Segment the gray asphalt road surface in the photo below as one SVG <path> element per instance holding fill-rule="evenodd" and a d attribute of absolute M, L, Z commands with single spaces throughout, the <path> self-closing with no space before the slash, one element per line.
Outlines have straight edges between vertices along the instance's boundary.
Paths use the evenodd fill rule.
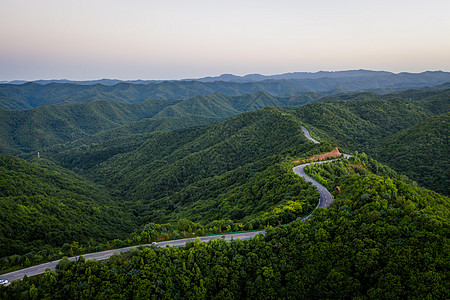
<path fill-rule="evenodd" d="M 319 202 L 316 208 L 326 208 L 330 205 L 333 200 L 333 198 L 330 192 L 323 186 L 318 182 L 312 178 L 308 175 L 306 173 L 304 170 L 305 167 L 309 165 L 314 164 L 326 163 L 335 160 L 328 160 L 326 161 L 316 162 L 304 164 L 297 166 L 293 168 L 294 173 L 295 173 L 303 177 L 308 182 L 317 187 L 317 189 L 320 195 Z M 304 218 L 303 220 L 305 220 L 311 217 L 312 213 L 311 214 Z"/>
<path fill-rule="evenodd" d="M 21 279 L 27 274 L 28 277 L 44 273 L 46 269 L 55 270 L 56 266 L 59 262 L 58 260 L 16 271 L 0 275 L 0 279 L 6 279 L 10 281 Z M 258 231 L 246 232 L 199 237 L 200 241 L 206 243 L 213 239 L 223 239 L 228 241 L 236 239 L 251 239 L 257 234 L 265 235 L 265 230 L 260 230 Z M 81 255 L 86 260 L 104 260 L 110 258 L 113 254 L 126 252 L 141 246 L 151 246 L 151 244 L 142 245 L 129 247 L 87 254 Z M 156 247 L 169 247 L 184 246 L 187 242 L 195 241 L 196 238 L 186 238 L 188 239 L 183 239 L 159 242 L 157 243 Z M 79 256 L 69 257 L 69 261 L 74 261 L 79 259 Z"/>
<path fill-rule="evenodd" d="M 320 142 L 316 140 L 311 137 L 309 131 L 303 126 L 301 126 L 301 128 L 303 131 L 308 140 L 309 140 L 317 144 Z"/>

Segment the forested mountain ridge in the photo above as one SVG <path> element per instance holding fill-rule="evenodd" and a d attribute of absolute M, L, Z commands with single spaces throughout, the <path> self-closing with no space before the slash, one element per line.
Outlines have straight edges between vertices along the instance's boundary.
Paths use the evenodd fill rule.
<path fill-rule="evenodd" d="M 186 180 L 185 176 L 190 176 L 200 170 L 187 172 L 181 177 L 179 170 L 186 170 L 184 160 L 196 157 L 210 157 L 209 161 L 203 161 L 200 165 L 217 170 L 225 171 L 227 164 L 246 153 L 249 148 L 257 152 L 265 148 L 260 145 L 270 145 L 279 151 L 271 154 L 281 154 L 284 150 L 299 144 L 299 142 L 285 143 L 298 133 L 301 142 L 304 137 L 300 130 L 300 125 L 305 125 L 315 137 L 324 140 L 330 140 L 344 150 L 352 152 L 358 150 L 377 155 L 376 147 L 384 138 L 414 125 L 433 115 L 428 108 L 432 101 L 412 101 L 399 99 L 377 100 L 359 100 L 353 100 L 313 104 L 294 109 L 269 109 L 241 115 L 230 121 L 206 127 L 161 133 L 144 133 L 128 135 L 128 130 L 122 133 L 108 131 L 102 134 L 78 141 L 74 143 L 47 149 L 43 153 L 67 167 L 109 183 L 114 190 L 134 194 L 131 198 L 136 200 L 146 193 L 146 198 L 153 197 L 148 186 L 144 188 L 147 183 L 154 187 L 160 175 L 173 168 L 161 182 L 177 182 L 183 185 Z M 228 129 L 240 130 L 240 124 L 253 124 L 253 129 L 244 135 L 240 134 L 238 139 L 227 135 Z M 221 145 L 216 145 L 221 149 L 218 153 L 225 151 L 214 166 L 217 155 L 201 153 L 223 139 L 230 139 Z M 442 110 L 449 101 L 438 97 L 435 106 Z M 270 132 L 275 132 L 278 127 L 280 131 L 277 137 L 273 136 L 268 139 Z M 249 159 L 243 162 L 238 159 L 236 163 L 250 163 Z M 241 145 L 241 139 L 249 139 L 244 141 L 246 146 Z M 144 194 L 140 194 L 139 189 L 146 190 Z M 264 127 L 268 134 L 263 132 Z"/>
<path fill-rule="evenodd" d="M 122 134 L 149 132 L 167 129 L 169 130 L 212 123 L 223 119 L 232 117 L 242 112 L 273 106 L 295 105 L 299 103 L 286 97 L 274 97 L 268 94 L 260 92 L 255 94 L 240 96 L 228 96 L 216 93 L 208 96 L 199 96 L 184 100 L 147 100 L 137 103 L 129 104 L 111 101 L 96 101 L 79 104 L 55 105 L 20 111 L 0 110 L 0 154 L 17 154 L 30 152 L 53 145 L 69 142 L 124 125 L 129 125 L 128 128 L 121 128 L 116 134 L 121 135 L 120 131 L 124 130 Z M 168 118 L 179 118 L 173 120 L 172 124 L 167 123 Z M 138 124 L 133 122 L 143 121 Z"/>
<path fill-rule="evenodd" d="M 426 187 L 448 195 L 449 193 L 446 182 L 448 178 L 447 167 L 449 159 L 448 128 L 450 124 L 447 116 L 450 109 L 450 90 L 444 90 L 438 93 L 432 92 L 413 93 L 415 97 L 409 92 L 404 93 L 404 99 L 373 100 L 324 103 L 308 105 L 294 111 L 295 115 L 309 125 L 309 129 L 317 136 L 337 144 L 346 151 L 364 151 L 384 163 L 388 164 L 396 170 L 407 175 L 411 178 Z"/>
<path fill-rule="evenodd" d="M 277 96 L 292 96 L 308 92 L 354 92 L 380 89 L 395 90 L 411 88 L 422 88 L 426 86 L 434 86 L 450 82 L 450 74 L 443 72 L 427 72 L 419 74 L 376 74 L 372 76 L 353 76 L 336 78 L 328 77 L 317 78 L 268 80 L 244 83 L 220 81 L 209 82 L 189 81 L 172 81 L 156 82 L 144 84 L 121 83 L 111 86 L 98 84 L 92 85 L 80 85 L 68 83 L 52 83 L 44 85 L 33 83 L 28 83 L 21 85 L 0 84 L 0 108 L 15 110 L 20 110 L 56 104 L 81 103 L 95 101 L 117 101 L 127 103 L 134 103 L 149 99 L 186 99 L 201 95 L 207 95 L 215 93 L 220 93 L 231 96 L 238 96 L 262 91 Z"/>
<path fill-rule="evenodd" d="M 73 148 L 59 152 L 49 152 L 50 157 L 64 166 L 80 172 L 118 192 L 123 193 L 125 198 L 137 204 L 135 213 L 143 218 L 142 222 L 152 218 L 160 222 L 174 221 L 178 217 L 188 218 L 199 222 L 203 219 L 211 221 L 211 216 L 219 217 L 221 215 L 234 220 L 244 219 L 252 215 L 247 208 L 236 202 L 234 207 L 221 210 L 221 199 L 228 199 L 232 195 L 224 190 L 232 191 L 233 184 L 237 184 L 229 178 L 242 178 L 246 168 L 256 168 L 256 173 L 262 172 L 271 164 L 282 161 L 264 159 L 270 155 L 289 155 L 294 158 L 307 158 L 298 156 L 310 150 L 306 148 L 295 154 L 292 149 L 301 149 L 306 140 L 300 128 L 302 124 L 309 128 L 314 136 L 324 140 L 330 140 L 336 145 L 342 145 L 343 150 L 354 152 L 357 149 L 376 155 L 376 145 L 386 137 L 412 126 L 433 115 L 421 102 L 399 99 L 377 100 L 359 100 L 353 100 L 312 104 L 293 109 L 272 108 L 243 114 L 229 121 L 205 127 L 165 133 L 146 134 L 112 139 L 92 146 Z M 324 144 L 315 154 L 330 151 L 332 145 Z M 208 186 L 212 189 L 204 194 L 204 186 Z M 253 176 L 246 175 L 248 181 L 255 180 Z M 211 213 L 213 208 L 220 214 Z"/>
<path fill-rule="evenodd" d="M 32 151 L 38 148 L 65 142 L 69 141 L 93 134 L 102 130 L 113 128 L 130 122 L 152 117 L 166 106 L 176 104 L 177 100 L 154 100 L 133 104 L 125 104 L 117 102 L 103 102 L 97 101 L 84 104 L 72 104 L 61 106 L 53 106 L 43 107 L 22 111 L 16 111 L 0 110 L 0 115 L 2 148 L 0 153 L 5 154 L 14 154 Z"/>
<path fill-rule="evenodd" d="M 294 106 L 316 101 L 326 102 L 347 101 L 352 104 L 336 104 L 309 106 L 304 109 L 310 111 L 305 115 L 306 119 L 314 106 L 320 111 L 324 110 L 322 115 L 329 116 L 332 123 L 335 114 L 339 111 L 351 109 L 359 109 L 355 103 L 358 101 L 373 100 L 381 101 L 402 98 L 410 102 L 400 102 L 399 106 L 394 108 L 387 104 L 383 107 L 379 106 L 378 111 L 368 111 L 381 120 L 384 113 L 391 109 L 398 109 L 408 115 L 412 114 L 405 107 L 415 110 L 421 110 L 426 117 L 449 110 L 450 89 L 437 91 L 423 90 L 415 90 L 381 96 L 373 93 L 360 93 L 321 98 L 319 94 L 307 94 L 295 97 L 275 97 L 263 92 L 241 96 L 228 96 L 218 93 L 207 96 L 198 96 L 184 100 L 147 100 L 139 103 L 129 104 L 106 101 L 97 101 L 81 104 L 72 104 L 44 107 L 21 111 L 0 110 L 0 153 L 17 155 L 22 153 L 35 152 L 45 147 L 77 141 L 74 145 L 80 145 L 92 143 L 100 143 L 107 139 L 136 134 L 150 133 L 156 131 L 180 129 L 195 126 L 209 124 L 234 116 L 242 112 L 263 108 L 267 106 Z M 334 128 L 324 128 L 330 125 L 327 118 L 319 118 L 320 122 L 312 120 L 311 125 L 320 124 L 325 131 L 336 137 Z M 368 115 L 353 121 L 364 124 L 366 118 L 372 118 Z M 346 147 L 348 141 L 340 140 L 340 145 Z M 418 116 L 412 125 L 423 119 L 423 116 Z M 346 115 L 340 117 L 345 122 Z M 377 131 L 376 127 L 368 131 Z M 178 118 L 171 122 L 170 118 Z M 365 102 L 361 107 L 366 106 Z M 376 133 L 377 138 L 381 137 Z"/>
<path fill-rule="evenodd" d="M 450 111 L 450 85 L 448 84 L 442 86 L 442 89 L 434 90 L 425 89 L 411 90 L 404 91 L 400 93 L 396 93 L 395 95 L 403 99 L 419 103 L 421 105 L 434 114 L 439 114 L 444 113 Z M 387 98 L 390 95 L 386 95 Z"/>
<path fill-rule="evenodd" d="M 292 99 L 285 97 L 276 97 L 264 92 L 259 92 L 240 96 L 234 96 L 232 97 L 217 93 L 206 96 L 196 96 L 187 100 L 179 102 L 166 108 L 157 114 L 155 117 L 179 117 L 187 114 L 194 115 L 198 115 L 208 117 L 229 117 L 244 112 L 261 109 L 270 106 L 295 106 L 300 104 L 296 99 Z"/>
<path fill-rule="evenodd" d="M 286 155 L 298 156 L 330 151 L 330 144 L 315 145 L 308 143 L 297 121 L 281 110 L 270 108 L 245 114 L 224 123 L 174 131 L 127 136 L 117 139 L 107 140 L 102 144 L 72 149 L 51 156 L 42 152 L 42 157 L 47 157 L 83 175 L 79 177 L 64 169 L 43 159 L 35 158 L 32 164 L 20 159 L 3 156 L 14 163 L 6 164 L 3 170 L 6 190 L 19 184 L 16 189 L 19 193 L 23 189 L 32 192 L 34 196 L 23 199 L 17 195 L 4 195 L 5 206 L 15 208 L 7 201 L 15 201 L 27 208 L 38 222 L 42 219 L 52 219 L 58 225 L 65 218 L 57 212 L 55 216 L 39 209 L 67 201 L 65 207 L 75 215 L 98 216 L 93 214 L 90 205 L 101 199 L 111 199 L 103 204 L 108 210 L 101 215 L 119 222 L 143 225 L 149 222 L 175 222 L 181 217 L 195 220 L 205 225 L 217 220 L 227 219 L 257 228 L 268 223 L 277 224 L 283 220 L 292 220 L 313 208 L 316 194 L 309 186 L 303 184 L 299 178 L 287 175 L 289 170 L 284 163 Z M 120 237 L 122 230 L 128 233 L 131 227 L 118 225 L 119 231 L 109 229 L 110 223 L 80 218 L 75 221 L 68 221 L 56 226 L 54 230 L 79 221 L 87 224 L 75 226 L 76 230 L 66 236 L 56 235 L 52 238 L 45 237 L 49 247 L 60 247 L 69 240 L 85 243 L 92 237 L 96 241 L 108 236 Z M 24 232 L 19 249 L 16 241 L 5 242 L 14 248 L 6 249 L 4 254 L 23 253 L 36 249 L 37 245 L 46 241 L 32 241 Z M 23 224 L 17 227 L 17 237 L 29 225 L 37 230 L 42 227 L 34 225 L 31 217 L 25 214 L 9 219 Z M 80 196 L 63 193 L 64 197 L 59 197 L 59 189 L 68 190 L 77 185 L 83 193 L 83 204 L 79 207 Z M 95 230 L 104 230 L 106 235 L 84 231 L 92 222 L 96 223 Z M 55 181 L 41 165 L 45 165 L 54 176 L 59 176 L 58 187 L 54 187 Z M 87 177 L 98 182 L 98 186 L 88 183 Z M 280 185 L 266 185 L 274 178 Z M 230 205 L 223 201 L 223 196 L 229 198 Z M 112 217 L 110 211 L 121 210 Z M 14 228 L 14 224 L 3 228 Z M 27 169 L 33 176 L 26 175 Z M 284 189 L 285 197 L 279 192 Z"/>
<path fill-rule="evenodd" d="M 293 115 L 309 125 L 308 130 L 320 138 L 337 143 L 342 148 L 354 151 L 357 149 L 360 151 L 370 151 L 374 144 L 387 136 L 414 125 L 434 114 L 419 103 L 397 98 L 384 100 L 371 98 L 362 101 L 358 100 L 334 102 L 323 102 L 304 106 L 292 111 Z"/>
<path fill-rule="evenodd" d="M 179 211 L 186 211 L 178 217 L 186 217 L 201 222 L 200 211 L 205 209 L 206 199 L 212 203 L 211 208 L 216 209 L 227 190 L 236 185 L 241 185 L 274 164 L 284 161 L 283 155 L 299 156 L 311 153 L 324 152 L 331 150 L 330 144 L 316 145 L 308 143 L 297 121 L 280 109 L 269 108 L 244 114 L 229 121 L 196 129 L 189 129 L 167 133 L 153 134 L 143 141 L 131 148 L 123 148 L 117 152 L 108 152 L 108 143 L 97 148 L 81 148 L 63 152 L 51 157 L 66 167 L 79 170 L 93 179 L 107 185 L 110 189 L 120 191 L 126 199 L 136 204 L 137 214 L 141 216 L 146 215 L 145 219 L 164 222 L 175 216 L 170 214 Z M 238 220 L 255 212 L 248 208 L 242 211 L 236 207 L 237 211 L 233 215 Z M 225 217 L 231 211 L 222 208 L 219 216 Z M 203 186 L 209 186 L 209 192 L 205 193 Z M 203 217 L 208 221 L 212 215 Z M 96 155 L 97 151 L 103 155 Z"/>

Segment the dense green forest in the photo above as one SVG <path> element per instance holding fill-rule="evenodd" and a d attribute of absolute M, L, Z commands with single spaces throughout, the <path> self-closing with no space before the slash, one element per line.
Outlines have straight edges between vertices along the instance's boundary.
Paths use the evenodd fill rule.
<path fill-rule="evenodd" d="M 167 100 L 152 100 L 134 104 L 126 104 L 115 102 L 96 101 L 84 104 L 76 104 L 41 107 L 23 111 L 16 111 L 0 110 L 1 133 L 1 154 L 19 154 L 22 152 L 29 152 L 46 146 L 63 143 L 96 133 L 100 131 L 119 126 L 134 121 L 138 121 L 146 118 L 150 118 L 166 107 L 177 103 L 179 101 Z"/>
<path fill-rule="evenodd" d="M 42 159 L 29 162 L 18 158 L 1 155 L 0 160 L 0 218 L 1 222 L 0 233 L 0 257 L 13 254 L 23 254 L 55 247 L 60 247 L 65 243 L 77 242 L 94 244 L 117 238 L 124 238 L 135 229 L 136 222 L 130 213 L 126 212 L 119 202 L 112 199 L 110 193 L 105 189 L 89 182 L 80 176 L 49 161 Z"/>
<path fill-rule="evenodd" d="M 422 185 L 433 190 L 449 195 L 448 184 L 444 181 L 448 180 L 448 154 L 450 150 L 448 140 L 448 131 L 449 125 L 448 114 L 450 110 L 450 90 L 437 91 L 407 91 L 400 94 L 401 98 L 392 98 L 388 96 L 384 99 L 374 99 L 372 94 L 361 94 L 349 97 L 340 96 L 341 100 L 349 99 L 345 101 L 337 101 L 312 104 L 294 110 L 293 114 L 307 124 L 311 133 L 320 139 L 331 141 L 347 151 L 363 151 L 383 162 L 388 164 L 396 170 L 405 174 Z"/>
<path fill-rule="evenodd" d="M 265 238 L 259 236 L 249 241 L 238 240 L 227 242 L 219 239 L 206 244 L 194 242 L 183 248 L 141 249 L 100 262 L 80 260 L 76 262 L 61 261 L 56 271 L 47 271 L 44 275 L 27 278 L 15 282 L 7 288 L 0 287 L 1 298 L 28 299 L 47 298 L 51 299 L 108 298 L 122 299 L 135 298 L 255 299 L 298 298 L 318 299 L 331 298 L 386 299 L 405 298 L 416 298 L 445 299 L 450 292 L 448 283 L 449 265 L 449 198 L 407 183 L 392 170 L 362 155 L 358 155 L 349 161 L 345 161 L 311 167 L 308 171 L 321 179 L 335 193 L 335 200 L 328 209 L 319 209 L 312 220 L 267 229 Z"/>
<path fill-rule="evenodd" d="M 258 191 L 269 181 L 266 175 L 281 176 L 285 169 L 282 165 L 275 169 L 275 164 L 286 162 L 290 163 L 295 157 L 304 156 L 330 151 L 333 147 L 326 143 L 318 145 L 308 142 L 301 129 L 299 121 L 278 109 L 268 108 L 263 110 L 247 113 L 226 122 L 203 127 L 149 135 L 143 142 L 138 141 L 131 147 L 126 147 L 131 143 L 128 139 L 124 139 L 123 147 L 119 149 L 121 140 L 110 141 L 96 147 L 78 148 L 60 153 L 52 157 L 64 166 L 73 169 L 106 186 L 132 203 L 133 213 L 143 218 L 142 223 L 150 221 L 166 222 L 181 217 L 203 222 L 225 217 L 238 220 L 268 209 L 272 209 L 278 204 L 273 198 L 266 204 L 260 203 L 261 207 L 255 210 L 254 204 L 236 203 L 235 193 L 242 193 L 243 188 L 253 198 L 257 197 Z M 231 196 L 234 200 L 229 204 L 224 204 Z M 113 150 L 108 146 L 114 144 Z"/>
<path fill-rule="evenodd" d="M 297 109 L 292 112 L 297 118 L 310 125 L 309 129 L 311 133 L 323 140 L 327 140 L 335 142 L 342 147 L 346 149 L 356 150 L 369 152 L 382 139 L 401 130 L 414 125 L 428 117 L 434 114 L 418 103 L 398 98 L 384 100 L 371 98 L 360 101 L 356 100 L 333 102 L 327 102 L 308 105 Z"/>
<path fill-rule="evenodd" d="M 420 184 L 443 194 L 450 195 L 450 167 L 449 140 L 450 114 L 448 112 L 440 115 L 431 117 L 412 127 L 403 130 L 383 140 L 377 147 L 377 153 L 380 159 L 402 173 L 414 179 Z"/>
<path fill-rule="evenodd" d="M 260 109 L 269 106 L 288 106 L 299 105 L 303 98 L 292 100 L 286 97 L 274 97 L 268 94 L 261 92 L 242 96 L 226 96 L 218 93 L 207 96 L 197 96 L 183 101 L 175 100 L 148 100 L 137 103 L 129 104 L 111 101 L 96 101 L 80 104 L 54 105 L 19 111 L 0 110 L 0 153 L 12 155 L 34 152 L 41 148 L 78 140 L 84 138 L 89 142 L 102 141 L 107 138 L 122 136 L 138 133 L 177 129 L 214 123 L 237 115 L 242 112 Z"/>
<path fill-rule="evenodd" d="M 159 184 L 172 191 L 168 186 L 185 187 L 198 179 L 217 175 L 262 158 L 271 151 L 272 155 L 288 153 L 289 148 L 300 146 L 303 134 L 299 129 L 300 124 L 307 126 L 313 135 L 321 140 L 330 141 L 345 151 L 364 151 L 384 162 L 389 162 L 388 157 L 403 155 L 411 162 L 415 153 L 408 154 L 395 142 L 389 151 L 383 152 L 383 140 L 401 131 L 411 127 L 435 115 L 435 109 L 442 111 L 448 110 L 449 90 L 438 92 L 429 92 L 426 97 L 413 100 L 396 98 L 374 99 L 372 94 L 362 94 L 330 101 L 312 104 L 293 109 L 269 109 L 245 114 L 226 122 L 204 127 L 160 133 L 144 133 L 125 135 L 130 131 L 127 126 L 105 132 L 64 145 L 47 148 L 44 153 L 65 167 L 89 175 L 95 180 L 125 194 L 138 202 L 145 199 L 160 199 L 164 196 L 157 186 Z M 440 165 L 440 152 L 448 150 L 448 143 L 442 142 L 440 148 L 428 147 L 428 157 L 433 160 L 429 165 Z M 420 181 L 421 172 L 409 174 L 411 178 L 431 188 L 425 181 Z M 430 175 L 432 179 L 443 174 L 435 172 Z M 168 216 L 166 208 L 161 207 L 161 214 Z M 164 199 L 165 206 L 175 200 Z M 192 200 L 197 196 L 190 190 Z M 198 157 L 203 158 L 199 168 Z M 425 145 L 426 141 L 422 140 L 420 145 Z M 186 177 L 190 178 L 191 182 L 186 182 Z M 291 155 L 299 156 L 300 152 Z M 256 156 L 250 152 L 255 150 Z M 398 171 L 406 170 L 398 167 Z"/>

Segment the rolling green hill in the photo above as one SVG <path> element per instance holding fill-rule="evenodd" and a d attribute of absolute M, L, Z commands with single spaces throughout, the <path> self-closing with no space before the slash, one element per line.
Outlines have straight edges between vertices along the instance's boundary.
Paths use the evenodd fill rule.
<path fill-rule="evenodd" d="M 386 137 L 417 124 L 433 114 L 421 102 L 399 99 L 377 100 L 360 98 L 355 100 L 325 102 L 303 106 L 295 109 L 266 109 L 244 114 L 226 122 L 204 127 L 172 132 L 126 136 L 90 146 L 71 149 L 53 154 L 52 158 L 67 167 L 87 175 L 120 194 L 135 204 L 135 213 L 143 218 L 144 223 L 149 220 L 160 222 L 174 221 L 178 218 L 186 218 L 199 222 L 211 221 L 217 218 L 228 218 L 238 221 L 253 221 L 257 214 L 267 212 L 268 206 L 260 211 L 250 212 L 255 208 L 238 202 L 247 197 L 241 190 L 251 190 L 248 185 L 259 185 L 257 176 L 270 177 L 271 171 L 267 169 L 270 165 L 282 162 L 283 155 L 294 157 L 303 155 L 312 150 L 303 146 L 306 140 L 299 126 L 305 125 L 319 138 L 330 141 L 348 151 L 364 151 L 376 155 L 376 146 Z M 272 155 L 278 156 L 275 160 L 267 160 Z M 233 204 L 227 204 L 228 199 L 235 199 Z M 249 198 L 254 198 L 256 193 L 250 193 Z M 236 178 L 242 181 L 234 181 L 230 178 Z M 321 148 L 322 153 L 329 148 Z M 249 169 L 257 170 L 249 174 Z"/>
<path fill-rule="evenodd" d="M 196 96 L 188 100 L 180 102 L 176 104 L 166 108 L 157 114 L 156 117 L 178 117 L 186 114 L 203 116 L 208 117 L 227 117 L 239 114 L 239 113 L 249 111 L 261 109 L 270 106 L 284 106 L 288 105 L 293 106 L 298 105 L 298 102 L 284 97 L 275 97 L 263 92 L 257 92 L 257 93 L 240 96 L 234 96 L 232 97 L 217 93 L 206 96 Z"/>
<path fill-rule="evenodd" d="M 329 144 L 315 145 L 307 141 L 300 127 L 300 122 L 282 110 L 273 108 L 268 108 L 262 110 L 243 114 L 229 121 L 199 128 L 147 135 L 145 140 L 139 141 L 131 147 L 127 147 L 130 143 L 127 138 L 109 141 L 94 147 L 74 149 L 57 154 L 51 157 L 66 167 L 74 169 L 107 186 L 135 204 L 135 213 L 143 217 L 143 223 L 152 220 L 160 222 L 172 221 L 180 217 L 193 219 L 200 222 L 211 221 L 215 218 L 229 218 L 241 221 L 244 217 L 254 218 L 257 212 L 263 213 L 277 205 L 277 201 L 273 202 L 254 211 L 254 206 L 243 203 L 233 205 L 236 211 L 222 203 L 224 198 L 235 197 L 235 192 L 242 193 L 242 189 L 251 189 L 253 180 L 256 190 L 262 187 L 268 179 L 262 174 L 275 174 L 280 177 L 287 172 L 283 166 L 268 171 L 272 165 L 286 161 L 286 154 L 289 158 L 332 150 Z M 215 214 L 210 213 L 212 208 L 217 209 Z"/>
<path fill-rule="evenodd" d="M 370 153 L 375 144 L 379 142 L 384 138 L 401 130 L 414 125 L 428 117 L 434 114 L 425 108 L 421 103 L 413 102 L 401 99 L 370 99 L 365 100 L 354 100 L 318 103 L 304 106 L 292 112 L 295 116 L 304 122 L 312 126 L 309 128 L 311 133 L 320 139 L 331 141 L 350 151 L 364 151 Z"/>
<path fill-rule="evenodd" d="M 365 152 L 402 173 L 426 187 L 448 195 L 448 154 L 450 150 L 448 143 L 448 114 L 450 106 L 450 90 L 439 91 L 405 92 L 402 99 L 397 98 L 373 100 L 369 99 L 361 101 L 349 100 L 341 102 L 319 103 L 305 106 L 294 111 L 294 114 L 306 123 L 310 124 L 310 130 L 314 136 L 340 145 L 344 150 Z M 437 116 L 440 112 L 445 114 Z"/>
<path fill-rule="evenodd" d="M 147 100 L 139 103 L 131 104 L 104 101 L 43 107 L 24 111 L 14 111 L 0 110 L 0 154 L 17 154 L 35 152 L 40 149 L 76 141 L 72 146 L 68 145 L 62 147 L 69 147 L 100 143 L 107 139 L 127 136 L 131 134 L 142 134 L 165 130 L 172 130 L 213 123 L 236 115 L 242 112 L 259 109 L 269 106 L 294 106 L 303 104 L 307 101 L 322 101 L 327 103 L 317 103 L 298 110 L 298 117 L 312 126 L 312 131 L 317 130 L 317 135 L 338 143 L 345 148 L 351 147 L 369 152 L 374 142 L 400 130 L 413 125 L 429 116 L 449 110 L 450 89 L 438 91 L 412 91 L 381 96 L 371 93 L 363 93 L 326 97 L 307 95 L 289 98 L 275 97 L 263 92 L 241 96 L 226 96 L 218 93 L 207 96 L 198 96 L 185 100 Z M 319 97 L 314 100 L 310 97 Z M 389 118 L 382 115 L 388 114 Z"/>
<path fill-rule="evenodd" d="M 149 222 L 176 222 L 180 217 L 194 220 L 205 226 L 217 220 L 225 220 L 257 227 L 291 221 L 311 211 L 317 200 L 317 192 L 290 171 L 290 161 L 295 157 L 304 157 L 331 150 L 331 145 L 324 143 L 317 145 L 307 141 L 297 121 L 280 109 L 269 108 L 244 114 L 226 122 L 213 125 L 171 131 L 129 135 L 106 140 L 100 144 L 74 148 L 52 155 L 52 159 L 84 176 L 77 175 L 44 159 L 34 159 L 32 163 L 13 157 L 3 156 L 2 179 L 3 234 L 2 239 L 2 255 L 27 252 L 44 248 L 57 247 L 75 241 L 83 244 L 94 243 L 123 236 L 123 234 Z M 90 183 L 84 178 L 89 178 L 108 187 L 105 189 Z"/>
<path fill-rule="evenodd" d="M 135 213 L 143 218 L 143 222 L 153 219 L 159 222 L 173 221 L 180 217 L 198 221 L 210 221 L 216 218 L 226 218 L 250 221 L 257 216 L 249 211 L 252 206 L 246 206 L 238 203 L 225 205 L 226 199 L 235 198 L 232 194 L 240 194 L 251 181 L 258 185 L 258 176 L 262 176 L 270 164 L 282 162 L 283 154 L 294 158 L 313 150 L 303 146 L 305 139 L 300 129 L 301 125 L 307 126 L 315 137 L 327 140 L 347 151 L 364 151 L 372 155 L 377 155 L 377 147 L 383 139 L 420 122 L 433 114 L 422 102 L 399 99 L 377 100 L 360 98 L 352 100 L 317 103 L 294 109 L 271 108 L 243 114 L 229 121 L 209 126 L 161 133 L 144 133 L 118 137 L 101 135 L 93 144 L 87 143 L 79 147 L 55 148 L 48 152 L 49 157 L 63 165 L 108 186 L 111 190 L 134 203 Z M 315 153 L 327 152 L 329 148 L 322 148 Z M 272 155 L 277 155 L 277 159 L 267 160 Z M 259 213 L 267 212 L 268 205 Z M 236 182 L 229 178 L 242 178 Z M 207 194 L 204 187 L 210 187 Z M 233 187 L 239 187 L 235 192 Z"/>
<path fill-rule="evenodd" d="M 181 101 L 177 100 L 148 100 L 138 103 L 128 104 L 109 101 L 96 101 L 88 103 L 46 106 L 23 111 L 16 111 L 0 110 L 0 154 L 16 154 L 34 152 L 41 148 L 73 141 L 83 138 L 87 138 L 95 134 L 102 132 L 101 136 L 105 138 L 114 136 L 115 137 L 136 133 L 170 130 L 213 123 L 225 118 L 229 118 L 243 112 L 263 108 L 269 106 L 296 105 L 298 103 L 287 98 L 277 98 L 265 93 L 258 93 L 244 96 L 228 96 L 217 94 L 196 97 Z M 113 131 L 105 132 L 112 128 Z"/>
<path fill-rule="evenodd" d="M 1 126 L 0 137 L 0 154 L 18 154 L 22 152 L 30 152 L 46 146 L 63 143 L 74 140 L 94 134 L 100 131 L 109 129 L 132 122 L 152 117 L 164 108 L 178 102 L 173 100 L 150 100 L 135 104 L 126 104 L 115 102 L 92 102 L 84 104 L 75 104 L 41 107 L 23 111 L 16 111 L 0 110 L 0 122 Z"/>

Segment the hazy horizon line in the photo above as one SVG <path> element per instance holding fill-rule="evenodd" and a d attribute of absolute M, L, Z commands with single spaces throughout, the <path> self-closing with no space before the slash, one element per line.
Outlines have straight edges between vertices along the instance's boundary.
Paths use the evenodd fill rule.
<path fill-rule="evenodd" d="M 225 75 L 230 75 L 238 77 L 243 77 L 251 75 L 271 76 L 275 76 L 289 74 L 302 73 L 315 74 L 323 72 L 326 73 L 334 73 L 341 72 L 360 71 L 383 72 L 391 73 L 396 75 L 405 73 L 412 74 L 419 74 L 429 72 L 437 72 L 450 73 L 450 71 L 442 70 L 443 69 L 435 70 L 427 69 L 419 72 L 401 71 L 397 72 L 384 69 L 377 70 L 373 69 L 367 69 L 362 68 L 358 69 L 323 70 L 313 71 L 292 71 L 277 73 L 264 73 L 251 73 L 239 74 L 226 72 L 218 75 L 205 75 L 200 77 L 196 76 L 189 77 L 167 78 L 154 79 L 132 78 L 125 79 L 104 77 L 100 78 L 78 79 L 62 78 L 48 77 L 50 78 L 27 79 L 0 79 L 0 82 L 4 83 L 8 83 L 18 81 L 30 82 L 41 81 L 49 81 L 56 80 L 60 81 L 64 80 L 71 81 L 93 81 L 106 80 L 129 81 L 175 81 L 192 80 L 196 80 L 206 78 L 210 78 L 219 77 Z"/>

